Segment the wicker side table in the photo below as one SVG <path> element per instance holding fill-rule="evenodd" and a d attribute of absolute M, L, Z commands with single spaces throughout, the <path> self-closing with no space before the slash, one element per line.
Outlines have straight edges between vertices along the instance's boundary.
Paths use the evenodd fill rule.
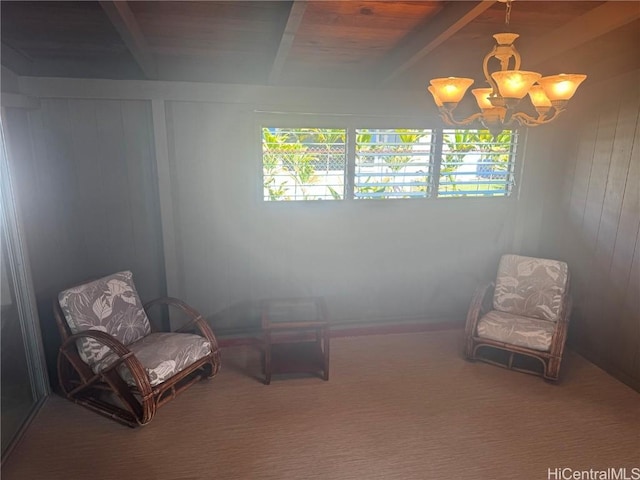
<path fill-rule="evenodd" d="M 323 297 L 304 297 L 300 298 L 284 298 L 263 300 L 261 305 L 262 317 L 262 338 L 264 383 L 268 385 L 271 381 L 272 374 L 293 373 L 320 373 L 325 382 L 329 378 L 330 339 L 326 305 Z"/>

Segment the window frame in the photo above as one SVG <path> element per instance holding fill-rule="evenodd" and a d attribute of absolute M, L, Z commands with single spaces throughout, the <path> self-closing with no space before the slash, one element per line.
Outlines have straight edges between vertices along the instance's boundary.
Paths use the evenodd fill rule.
<path fill-rule="evenodd" d="M 510 191 L 504 195 L 439 195 L 440 171 L 442 159 L 443 131 L 452 129 L 467 130 L 484 130 L 478 127 L 464 128 L 453 127 L 440 124 L 434 126 L 417 118 L 396 116 L 384 117 L 365 117 L 346 114 L 342 115 L 326 114 L 288 114 L 259 112 L 255 124 L 259 180 L 256 190 L 259 201 L 264 204 L 331 204 L 343 202 L 369 203 L 376 202 L 393 203 L 405 201 L 418 202 L 447 201 L 510 201 L 519 198 L 523 172 L 526 146 L 526 129 L 517 128 L 511 129 L 517 133 L 517 141 L 513 163 L 513 181 Z M 344 177 L 344 193 L 342 199 L 297 199 L 280 201 L 264 199 L 264 182 L 262 136 L 262 128 L 321 128 L 346 130 L 346 153 Z M 425 196 L 390 198 L 385 197 L 371 198 L 358 198 L 354 197 L 356 158 L 356 132 L 359 129 L 432 129 L 435 144 L 431 174 L 432 182 L 428 189 L 430 194 Z"/>
<path fill-rule="evenodd" d="M 434 185 L 435 197 L 440 199 L 447 198 L 500 198 L 504 199 L 514 197 L 514 192 L 518 193 L 520 173 L 519 167 L 522 162 L 522 154 L 524 142 L 523 138 L 525 134 L 520 128 L 510 129 L 512 136 L 508 154 L 510 158 L 506 172 L 508 179 L 505 183 L 505 195 L 474 195 L 474 193 L 457 195 L 440 192 L 441 180 L 441 168 L 443 164 L 443 153 L 442 148 L 445 144 L 444 135 L 452 131 L 466 130 L 469 131 L 487 131 L 486 129 L 476 128 L 467 128 L 441 127 L 438 133 L 442 137 L 438 143 L 440 151 L 436 160 L 438 171 L 438 176 L 437 181 Z M 490 185 L 490 182 L 479 181 L 475 185 Z M 475 164 L 477 168 L 481 162 Z M 473 185 L 473 182 L 469 182 L 468 185 Z M 515 135 L 515 143 L 512 142 Z"/>
<path fill-rule="evenodd" d="M 354 131 L 355 154 L 353 161 L 354 173 L 352 177 L 354 189 L 351 199 L 356 200 L 387 200 L 420 199 L 429 198 L 432 194 L 433 185 L 434 153 L 436 146 L 435 138 L 438 133 L 432 128 L 407 128 L 403 127 L 387 128 L 367 128 L 357 127 Z M 386 172 L 369 172 L 375 177 L 383 178 L 383 176 L 407 178 L 424 176 L 429 181 L 423 182 L 413 180 L 414 186 L 401 181 L 387 182 L 360 182 L 359 178 L 365 176 L 357 170 L 364 167 L 363 163 L 359 164 L 358 160 L 367 157 L 377 158 L 379 156 L 404 157 L 410 158 L 417 157 L 427 157 L 426 163 L 422 163 L 410 161 L 400 165 L 395 172 L 389 170 L 394 168 L 387 162 L 379 163 L 374 160 L 370 166 L 376 168 L 387 169 Z M 373 136 L 386 135 L 398 137 L 404 135 L 426 135 L 429 139 L 428 143 L 419 141 L 409 142 L 386 141 L 382 142 L 373 141 L 360 143 L 358 137 L 365 132 Z M 385 148 L 383 147 L 406 145 L 427 147 L 427 151 L 415 151 L 404 154 L 397 152 L 387 153 L 359 151 L 358 147 L 364 146 Z M 424 187 L 424 191 L 421 195 L 419 190 L 411 191 L 401 191 L 400 195 L 384 192 L 380 195 L 373 191 L 370 196 L 363 192 L 355 193 L 357 188 L 366 188 L 372 186 L 385 189 L 394 186 L 402 188 L 409 186 Z M 416 172 L 405 171 L 404 168 L 420 166 L 425 167 L 421 175 Z"/>
<path fill-rule="evenodd" d="M 276 203 L 307 202 L 313 202 L 326 200 L 329 201 L 338 201 L 347 199 L 347 182 L 348 142 L 348 129 L 343 127 L 329 127 L 307 126 L 300 127 L 298 126 L 267 126 L 263 123 L 260 127 L 260 166 L 262 173 L 260 182 L 262 191 L 261 197 L 263 202 Z M 344 131 L 344 167 L 342 171 L 342 198 L 331 198 L 327 196 L 320 198 L 298 198 L 297 187 L 294 191 L 295 198 L 288 200 L 274 200 L 268 199 L 264 192 L 265 186 L 264 163 L 264 129 L 280 129 L 293 131 L 297 129 L 301 131 L 305 129 L 315 129 L 338 130 Z M 325 184 L 318 185 L 323 186 L 330 190 L 333 185 Z M 309 186 L 308 184 L 301 184 L 299 188 L 303 189 Z"/>

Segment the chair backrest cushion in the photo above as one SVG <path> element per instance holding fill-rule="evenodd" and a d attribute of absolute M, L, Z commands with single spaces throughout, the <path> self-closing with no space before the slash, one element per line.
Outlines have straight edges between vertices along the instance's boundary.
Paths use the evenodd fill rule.
<path fill-rule="evenodd" d="M 122 271 L 88 283 L 65 290 L 59 294 L 58 300 L 72 334 L 87 330 L 97 330 L 105 332 L 114 337 L 127 346 L 151 333 L 150 324 L 134 286 L 131 271 Z M 110 353 L 109 349 L 93 339 L 84 338 L 78 342 L 78 348 L 81 358 L 90 365 L 101 360 Z"/>
<path fill-rule="evenodd" d="M 566 262 L 508 254 L 502 256 L 499 265 L 493 302 L 493 308 L 499 311 L 556 322 L 562 312 L 562 305 L 568 285 L 569 277 L 568 267 Z"/>

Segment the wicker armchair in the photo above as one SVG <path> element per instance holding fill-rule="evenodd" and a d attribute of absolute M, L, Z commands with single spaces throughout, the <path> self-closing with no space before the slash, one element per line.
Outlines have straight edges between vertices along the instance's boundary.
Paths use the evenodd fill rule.
<path fill-rule="evenodd" d="M 496 281 L 479 288 L 473 297 L 467 317 L 465 333 L 466 337 L 465 356 L 470 360 L 480 360 L 515 370 L 541 375 L 548 380 L 557 381 L 567 334 L 571 305 L 569 291 L 570 277 L 567 264 L 560 261 L 527 257 L 508 254 L 501 257 Z"/>
<path fill-rule="evenodd" d="M 220 359 L 216 338 L 201 315 L 182 301 L 171 298 L 160 298 L 142 306 L 129 271 L 124 271 L 62 291 L 54 303 L 54 313 L 62 341 L 58 356 L 58 370 L 60 386 L 64 395 L 72 401 L 123 424 L 133 427 L 149 423 L 159 407 L 202 378 L 211 378 L 219 371 Z M 146 311 L 154 305 L 167 305 L 181 310 L 191 320 L 176 332 L 152 332 Z"/>

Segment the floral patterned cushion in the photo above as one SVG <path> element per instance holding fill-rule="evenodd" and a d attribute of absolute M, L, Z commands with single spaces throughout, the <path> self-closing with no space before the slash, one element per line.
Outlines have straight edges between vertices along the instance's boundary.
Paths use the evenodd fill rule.
<path fill-rule="evenodd" d="M 211 345 L 206 339 L 195 334 L 177 333 L 152 333 L 128 346 L 135 356 L 142 364 L 147 372 L 151 386 L 157 385 L 179 372 L 199 359 L 211 353 Z M 94 372 L 97 373 L 113 363 L 118 358 L 116 354 L 111 354 L 92 366 Z M 120 375 L 131 387 L 136 385 L 129 369 L 124 364 L 117 368 Z"/>
<path fill-rule="evenodd" d="M 59 294 L 58 299 L 66 320 L 72 333 L 76 333 L 87 330 L 97 330 L 105 332 L 117 339 L 125 345 L 132 344 L 150 333 L 150 324 L 134 286 L 131 271 L 123 271 L 102 278 L 64 291 Z M 78 341 L 78 348 L 80 356 L 87 364 L 92 365 L 101 360 L 110 353 L 110 349 L 93 339 L 85 338 Z"/>
<path fill-rule="evenodd" d="M 493 302 L 493 309 L 503 312 L 555 322 L 561 314 L 563 295 L 568 285 L 569 274 L 567 263 L 559 261 L 507 254 L 502 257 L 499 265 Z"/>
<path fill-rule="evenodd" d="M 479 337 L 498 341 L 513 345 L 530 348 L 541 351 L 549 351 L 553 334 L 556 326 L 555 323 L 534 318 L 520 316 L 494 310 L 489 312 L 478 321 L 477 328 L 477 334 Z"/>

